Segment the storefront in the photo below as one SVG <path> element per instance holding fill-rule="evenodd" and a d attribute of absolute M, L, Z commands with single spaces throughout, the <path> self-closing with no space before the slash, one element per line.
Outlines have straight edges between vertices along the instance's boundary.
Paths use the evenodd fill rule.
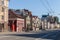
<path fill-rule="evenodd" d="M 24 25 L 24 19 L 18 19 L 17 22 L 17 32 L 19 32 L 23 31 Z"/>
<path fill-rule="evenodd" d="M 9 25 L 10 29 L 9 30 L 13 32 L 21 32 L 24 26 L 24 19 L 20 19 L 16 18 L 18 19 L 13 19 L 9 20 Z"/>
<path fill-rule="evenodd" d="M 22 19 L 22 17 L 14 12 L 15 11 L 9 10 L 9 20 L 8 18 L 9 22 L 8 20 L 9 31 L 16 32 L 21 32 L 24 26 L 24 19 Z"/>

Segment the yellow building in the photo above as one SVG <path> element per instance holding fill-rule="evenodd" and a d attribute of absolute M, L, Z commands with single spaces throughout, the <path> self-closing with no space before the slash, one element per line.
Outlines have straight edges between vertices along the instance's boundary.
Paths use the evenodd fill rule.
<path fill-rule="evenodd" d="M 8 29 L 8 0 L 0 0 L 0 31 L 7 31 Z"/>

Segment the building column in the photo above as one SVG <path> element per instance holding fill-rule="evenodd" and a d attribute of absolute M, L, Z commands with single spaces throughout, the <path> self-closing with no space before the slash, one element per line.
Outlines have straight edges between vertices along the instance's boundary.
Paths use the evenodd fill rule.
<path fill-rule="evenodd" d="M 54 26 L 56 25 L 52 24 L 51 29 L 54 29 Z"/>
<path fill-rule="evenodd" d="M 47 29 L 47 22 L 43 23 L 45 24 L 45 29 Z"/>
<path fill-rule="evenodd" d="M 4 24 L 4 32 L 8 32 L 8 23 L 6 21 Z"/>
<path fill-rule="evenodd" d="M 59 23 L 58 25 L 58 30 L 59 28 Z"/>
<path fill-rule="evenodd" d="M 42 20 L 42 29 L 45 29 L 44 22 Z"/>
<path fill-rule="evenodd" d="M 59 30 L 60 28 L 60 22 L 59 24 Z"/>
<path fill-rule="evenodd" d="M 48 22 L 48 29 L 50 29 L 50 22 Z"/>

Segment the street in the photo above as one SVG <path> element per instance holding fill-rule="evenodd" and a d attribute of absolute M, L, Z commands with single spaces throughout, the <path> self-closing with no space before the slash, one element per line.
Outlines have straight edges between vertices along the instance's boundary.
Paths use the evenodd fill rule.
<path fill-rule="evenodd" d="M 9 34 L 0 34 L 0 40 L 60 40 L 60 30 L 52 30 L 50 31 L 43 31 L 35 32 L 31 32 L 19 33 L 20 32 Z"/>

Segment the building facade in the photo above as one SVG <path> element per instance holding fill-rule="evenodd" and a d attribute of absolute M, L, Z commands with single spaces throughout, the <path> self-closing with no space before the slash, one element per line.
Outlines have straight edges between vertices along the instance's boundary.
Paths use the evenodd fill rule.
<path fill-rule="evenodd" d="M 8 21 L 9 25 L 9 31 L 14 32 L 22 32 L 23 31 L 24 23 L 24 19 L 21 19 L 23 18 L 19 15 L 14 12 L 16 11 L 10 10 L 9 11 L 9 20 L 8 18 L 9 22 Z"/>
<path fill-rule="evenodd" d="M 24 20 L 24 26 L 23 30 L 25 31 L 29 31 L 32 30 L 32 15 L 31 11 L 27 10 L 28 9 L 24 9 L 20 10 L 18 9 L 13 11 L 15 11 L 15 12 L 21 16 L 22 16 L 22 17 Z"/>
<path fill-rule="evenodd" d="M 60 23 L 59 25 L 59 20 L 57 16 L 53 16 L 47 15 L 42 15 L 42 19 L 41 17 L 42 23 L 42 29 L 58 29 L 60 26 L 59 27 Z"/>
<path fill-rule="evenodd" d="M 8 31 L 8 1 L 10 0 L 0 0 L 0 31 Z"/>
<path fill-rule="evenodd" d="M 25 22 L 25 31 L 31 31 L 32 29 L 32 15 L 31 11 L 24 9 L 23 12 L 23 17 L 25 21 L 24 24 Z"/>
<path fill-rule="evenodd" d="M 37 30 L 41 29 L 41 21 L 39 17 L 37 16 L 32 16 L 32 23 L 33 31 L 37 31 Z"/>

